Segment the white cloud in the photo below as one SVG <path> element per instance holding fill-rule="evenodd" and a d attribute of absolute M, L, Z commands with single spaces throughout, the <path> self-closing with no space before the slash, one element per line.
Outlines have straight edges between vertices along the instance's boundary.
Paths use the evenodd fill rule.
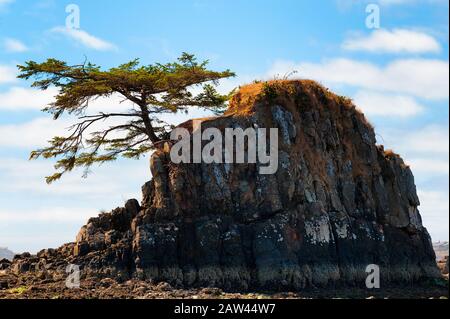
<path fill-rule="evenodd" d="M 85 222 L 96 214 L 95 210 L 83 208 L 65 207 L 43 207 L 36 209 L 10 209 L 12 210 L 4 209 L 0 209 L 0 222 L 8 223 L 17 222 L 57 222 Z"/>
<path fill-rule="evenodd" d="M 10 124 L 0 125 L 0 147 L 7 147 L 20 148 L 30 150 L 48 145 L 48 141 L 55 136 L 67 136 L 71 126 L 80 121 L 66 117 L 54 120 L 50 116 L 46 117 L 39 117 L 24 123 Z M 112 126 L 121 124 L 125 120 L 116 117 L 98 121 L 87 129 L 84 135 L 86 139 L 92 132 L 102 130 Z M 119 137 L 124 135 L 120 132 L 112 132 L 108 137 Z"/>
<path fill-rule="evenodd" d="M 17 74 L 17 70 L 13 67 L 4 65 L 0 65 L 0 84 L 16 82 L 17 80 L 16 78 Z"/>
<path fill-rule="evenodd" d="M 16 251 L 25 250 L 31 250 L 35 251 L 47 247 L 54 247 L 73 240 L 80 227 L 87 222 L 88 218 L 97 216 L 101 210 L 109 211 L 115 207 L 122 206 L 127 199 L 134 198 L 141 200 L 140 186 L 150 179 L 148 157 L 137 161 L 130 160 L 126 161 L 122 160 L 98 167 L 94 167 L 87 179 L 81 178 L 81 171 L 76 171 L 67 175 L 62 179 L 50 185 L 45 184 L 44 177 L 53 171 L 52 161 L 29 161 L 15 157 L 6 158 L 2 157 L 0 161 L 0 200 L 2 204 L 0 210 L 0 244 L 8 246 Z M 26 234 L 21 234 L 21 229 L 25 229 Z"/>
<path fill-rule="evenodd" d="M 416 158 L 412 158 L 404 161 L 410 165 L 412 171 L 417 174 L 421 173 L 425 173 L 437 175 L 443 175 L 441 174 L 448 175 L 449 173 L 449 161 L 442 159 Z"/>
<path fill-rule="evenodd" d="M 39 147 L 45 146 L 47 143 L 53 136 L 63 134 L 68 126 L 70 126 L 69 122 L 61 120 L 55 121 L 49 117 L 47 118 L 36 118 L 29 122 L 17 124 L 8 124 L 0 126 L 0 147 L 16 147 L 29 149 Z"/>
<path fill-rule="evenodd" d="M 94 36 L 83 30 L 64 27 L 55 27 L 50 31 L 61 34 L 89 48 L 101 51 L 108 51 L 117 49 L 115 45 L 111 43 Z"/>
<path fill-rule="evenodd" d="M 440 125 L 429 125 L 414 131 L 409 130 L 407 131 L 393 129 L 379 132 L 382 139 L 380 142 L 385 145 L 386 149 L 392 149 L 402 156 L 406 164 L 410 165 L 412 170 L 416 177 L 421 177 L 426 178 L 447 176 L 449 173 L 449 131 L 448 127 Z"/>
<path fill-rule="evenodd" d="M 4 92 L 0 92 L 0 110 L 17 111 L 26 110 L 31 109 L 40 110 L 47 106 L 51 102 L 53 101 L 54 97 L 57 93 L 56 89 L 52 88 L 45 91 L 35 89 L 18 87 L 11 87 L 8 91 Z"/>
<path fill-rule="evenodd" d="M 73 242 L 75 240 L 75 236 L 84 223 L 78 223 L 70 222 L 66 223 L 62 226 L 60 223 L 56 224 L 52 227 L 47 226 L 51 223 L 45 222 L 40 223 L 34 222 L 32 229 L 27 229 L 24 231 L 20 231 L 24 227 L 20 227 L 27 224 L 17 222 L 19 223 L 10 223 L 5 225 L 14 225 L 19 231 L 7 233 L 6 235 L 3 231 L 0 235 L 0 242 L 11 250 L 16 253 L 21 253 L 26 251 L 35 254 L 43 248 L 55 248 L 59 247 L 65 243 Z"/>
<path fill-rule="evenodd" d="M 431 36 L 422 32 L 403 29 L 397 29 L 390 31 L 388 30 L 380 29 L 374 31 L 369 35 L 362 35 L 354 36 L 348 39 L 343 43 L 342 47 L 347 50 L 354 51 L 366 51 L 374 53 L 428 53 L 426 52 L 436 53 L 440 52 L 441 48 L 439 43 Z"/>
<path fill-rule="evenodd" d="M 9 38 L 8 38 L 4 40 L 4 47 L 6 51 L 6 52 L 15 53 L 21 53 L 25 52 L 29 50 L 27 46 L 22 42 L 20 40 Z"/>
<path fill-rule="evenodd" d="M 54 171 L 53 166 L 54 163 L 50 160 L 29 161 L 24 159 L 16 158 L 0 158 L 0 192 L 3 194 L 23 194 L 44 196 L 48 196 L 53 200 L 64 199 L 69 202 L 73 203 L 73 196 L 79 196 L 88 201 L 87 204 L 95 204 L 99 206 L 107 203 L 106 209 L 110 209 L 115 207 L 115 205 L 122 205 L 125 200 L 131 198 L 140 198 L 140 186 L 150 179 L 151 175 L 148 165 L 148 158 L 144 158 L 140 160 L 122 160 L 104 165 L 92 167 L 92 172 L 86 179 L 82 177 L 83 170 L 77 170 L 64 176 L 62 179 L 49 185 L 46 184 L 44 177 L 49 175 Z"/>
<path fill-rule="evenodd" d="M 34 118 L 30 121 L 21 123 L 7 124 L 0 125 L 0 147 L 5 147 L 20 148 L 29 150 L 45 146 L 50 139 L 55 136 L 67 136 L 69 127 L 79 121 L 76 117 L 68 115 L 60 118 L 56 121 L 52 119 L 50 115 L 44 116 Z M 30 110 L 41 110 L 54 100 L 54 96 L 59 92 L 56 88 L 51 88 L 45 91 L 29 88 L 13 87 L 5 92 L 0 94 L 0 111 L 9 111 L 7 112 Z M 106 113 L 113 112 L 126 112 L 137 107 L 136 105 L 118 94 L 114 94 L 109 97 L 101 97 L 91 101 L 86 111 L 86 115 L 93 115 L 102 112 Z M 169 123 L 176 125 L 190 118 L 198 118 L 212 115 L 212 113 L 198 108 L 190 108 L 187 114 L 183 113 L 175 113 L 161 114 L 160 119 Z M 127 119 L 119 117 L 112 117 L 104 120 L 99 121 L 86 130 L 85 135 L 87 138 L 90 133 L 123 123 Z M 116 137 L 123 136 L 123 132 L 112 132 L 109 137 Z"/>
<path fill-rule="evenodd" d="M 444 126 L 436 125 L 429 125 L 418 130 L 407 133 L 409 134 L 399 136 L 402 141 L 398 146 L 401 151 L 414 152 L 414 155 L 419 153 L 431 155 L 434 157 L 437 155 L 449 155 L 449 128 Z"/>
<path fill-rule="evenodd" d="M 446 61 L 431 59 L 402 59 L 391 62 L 384 67 L 380 67 L 371 63 L 342 58 L 338 59 L 327 60 L 321 63 L 297 63 L 290 61 L 279 61 L 275 62 L 269 72 L 269 76 L 280 74 L 286 74 L 296 69 L 302 78 L 309 78 L 320 81 L 329 86 L 336 85 L 344 85 L 363 88 L 371 90 L 390 92 L 398 94 L 409 94 L 420 97 L 430 99 L 446 99 L 449 95 L 449 63 Z"/>
<path fill-rule="evenodd" d="M 449 222 L 449 195 L 448 191 L 436 191 L 422 190 L 418 189 L 418 194 L 421 204 L 419 208 L 423 220 L 423 224 L 427 227 L 432 237 L 433 241 L 442 240 L 448 240 L 449 236 L 449 232 L 448 228 Z"/>
<path fill-rule="evenodd" d="M 0 110 L 16 111 L 29 110 L 41 110 L 49 104 L 54 101 L 54 97 L 58 94 L 59 90 L 53 86 L 45 91 L 32 88 L 10 87 L 6 92 L 0 92 Z M 87 110 L 92 113 L 101 112 L 113 112 L 129 110 L 135 107 L 135 104 L 125 99 L 120 94 L 114 94 L 108 97 L 102 97 L 95 99 L 90 102 Z"/>
<path fill-rule="evenodd" d="M 353 99 L 356 106 L 363 111 L 366 116 L 392 116 L 404 118 L 414 116 L 420 113 L 424 110 L 424 107 L 417 102 L 414 98 L 402 95 L 384 94 L 376 92 L 360 90 L 362 91 L 357 92 Z"/>

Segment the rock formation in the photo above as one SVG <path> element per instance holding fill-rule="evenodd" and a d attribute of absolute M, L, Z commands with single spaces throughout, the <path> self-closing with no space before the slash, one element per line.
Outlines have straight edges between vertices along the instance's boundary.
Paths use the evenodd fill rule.
<path fill-rule="evenodd" d="M 224 116 L 202 120 L 203 129 L 210 127 L 224 128 L 279 127 L 279 169 L 274 175 L 258 174 L 259 164 L 175 164 L 170 161 L 168 149 L 155 152 L 150 159 L 153 179 L 142 187 L 143 201 L 129 200 L 125 206 L 91 219 L 80 231 L 75 242 L 54 250 L 43 250 L 36 256 L 17 256 L 11 267 L 15 272 L 38 271 L 45 276 L 50 269 L 58 269 L 64 275 L 66 263 L 80 264 L 83 276 L 113 277 L 120 279 L 137 278 L 156 282 L 165 281 L 173 286 L 198 287 L 213 286 L 231 290 L 262 289 L 279 290 L 351 285 L 364 286 L 367 266 L 373 264 L 379 265 L 382 283 L 410 283 L 440 276 L 429 234 L 422 224 L 418 209 L 419 201 L 411 170 L 397 154 L 376 145 L 374 129 L 349 100 L 334 94 L 311 80 L 259 82 L 239 89 Z M 192 120 L 181 125 L 192 131 Z"/>
<path fill-rule="evenodd" d="M 446 256 L 445 260 L 445 264 L 443 268 L 443 274 L 447 274 L 448 276 L 449 270 L 449 256 Z"/>

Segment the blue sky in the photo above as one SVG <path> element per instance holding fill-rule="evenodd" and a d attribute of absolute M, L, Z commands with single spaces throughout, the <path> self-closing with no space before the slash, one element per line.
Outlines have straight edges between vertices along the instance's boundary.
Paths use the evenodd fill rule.
<path fill-rule="evenodd" d="M 30 150 L 43 145 L 48 138 L 67 127 L 66 123 L 55 123 L 39 110 L 49 102 L 54 92 L 42 93 L 29 89 L 29 83 L 15 79 L 15 65 L 28 60 L 41 61 L 51 56 L 74 64 L 82 62 L 86 57 L 93 62 L 108 68 L 138 57 L 145 63 L 172 61 L 184 51 L 194 53 L 200 58 L 209 60 L 212 69 L 232 69 L 239 77 L 221 82 L 220 90 L 226 91 L 254 79 L 268 79 L 297 70 L 297 76 L 316 79 L 338 93 L 350 96 L 375 126 L 379 142 L 400 153 L 412 168 L 422 204 L 420 208 L 424 222 L 434 240 L 448 240 L 449 206 L 448 190 L 449 158 L 448 136 L 449 131 L 448 50 L 449 25 L 447 0 L 332 0 L 307 1 L 291 0 L 163 1 L 112 1 L 0 0 L 0 246 L 7 246 L 16 251 L 34 251 L 46 247 L 55 247 L 74 239 L 78 230 L 89 217 L 123 204 L 128 197 L 140 198 L 140 186 L 149 179 L 148 158 L 137 161 L 120 161 L 94 170 L 87 180 L 81 178 L 82 172 L 74 172 L 51 186 L 46 185 L 43 178 L 51 172 L 53 163 L 46 161 L 27 161 Z M 80 8 L 80 29 L 66 29 L 66 7 L 74 3 Z M 380 27 L 373 29 L 366 26 L 366 8 L 369 3 L 375 3 L 380 11 Z M 98 101 L 96 107 L 119 107 L 117 98 L 106 101 Z M 176 115 L 171 121 L 180 122 L 190 116 L 201 116 L 202 112 L 195 110 L 187 116 Z"/>

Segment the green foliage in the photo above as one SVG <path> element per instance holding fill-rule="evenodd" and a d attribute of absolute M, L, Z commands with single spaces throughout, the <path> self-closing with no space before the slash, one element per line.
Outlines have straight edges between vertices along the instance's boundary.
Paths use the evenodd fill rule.
<path fill-rule="evenodd" d="M 28 291 L 29 288 L 25 286 L 20 286 L 16 288 L 9 289 L 9 293 L 12 294 L 14 294 L 21 295 L 27 291 Z"/>
<path fill-rule="evenodd" d="M 54 136 L 47 147 L 33 151 L 30 155 L 30 159 L 45 158 L 56 158 L 55 173 L 45 179 L 50 183 L 60 178 L 65 173 L 77 167 L 84 167 L 86 173 L 92 164 L 113 161 L 120 156 L 128 158 L 138 158 L 143 154 L 161 146 L 169 131 L 172 127 L 159 119 L 161 114 L 184 111 L 193 106 L 209 109 L 217 113 L 223 111 L 231 93 L 223 96 L 217 92 L 215 87 L 220 79 L 235 76 L 230 70 L 219 72 L 207 70 L 208 61 L 198 62 L 194 55 L 183 53 L 176 62 L 164 64 L 141 65 L 139 58 L 105 71 L 95 64 L 86 63 L 70 66 L 65 62 L 54 59 L 49 59 L 42 63 L 30 61 L 18 66 L 20 72 L 18 77 L 22 79 L 34 79 L 32 86 L 44 90 L 52 86 L 58 88 L 59 92 L 52 103 L 42 110 L 51 114 L 56 121 L 64 115 L 76 116 L 77 120 L 69 129 L 69 136 Z M 117 112 L 100 112 L 96 114 L 88 114 L 90 102 L 100 97 L 109 97 L 116 93 L 135 104 L 134 109 Z M 93 131 L 94 124 L 113 118 L 120 119 L 122 123 L 97 131 Z M 202 86 L 202 91 L 195 96 L 190 89 L 196 86 Z"/>
<path fill-rule="evenodd" d="M 277 96 L 278 94 L 276 85 L 273 83 L 266 82 L 264 83 L 263 84 L 262 93 L 264 97 L 268 99 L 269 101 L 273 101 Z"/>

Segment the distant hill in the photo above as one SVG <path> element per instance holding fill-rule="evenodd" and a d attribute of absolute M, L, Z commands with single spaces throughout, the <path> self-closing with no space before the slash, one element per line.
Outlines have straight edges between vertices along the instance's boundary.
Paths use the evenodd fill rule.
<path fill-rule="evenodd" d="M 444 256 L 449 256 L 449 243 L 447 242 L 435 242 L 434 244 L 433 242 L 433 247 L 436 254 L 436 258 L 439 262 L 439 260 L 442 260 L 446 257 Z"/>
<path fill-rule="evenodd" d="M 0 260 L 5 258 L 11 260 L 12 260 L 15 254 L 13 252 L 6 248 L 2 247 L 0 247 Z"/>

